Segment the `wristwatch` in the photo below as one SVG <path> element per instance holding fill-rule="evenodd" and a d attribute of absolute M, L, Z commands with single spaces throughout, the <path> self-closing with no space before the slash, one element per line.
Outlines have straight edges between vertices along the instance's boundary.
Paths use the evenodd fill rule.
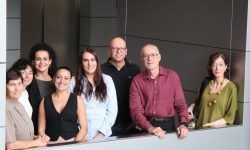
<path fill-rule="evenodd" d="M 185 122 L 181 122 L 180 125 L 185 125 L 183 126 L 188 127 L 188 124 Z"/>

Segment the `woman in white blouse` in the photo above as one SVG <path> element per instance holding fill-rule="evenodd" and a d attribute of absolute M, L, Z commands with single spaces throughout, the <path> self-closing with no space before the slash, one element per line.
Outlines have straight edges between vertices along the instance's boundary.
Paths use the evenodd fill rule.
<path fill-rule="evenodd" d="M 109 76 L 101 73 L 99 65 L 98 58 L 94 50 L 87 48 L 81 52 L 79 59 L 77 74 L 75 78 L 72 79 L 72 82 L 69 88 L 69 91 L 73 92 L 81 96 L 85 103 L 86 109 L 88 128 L 87 139 L 101 138 L 110 136 L 112 132 L 111 129 L 116 119 L 118 109 L 117 106 L 117 99 L 115 87 L 112 78 Z"/>

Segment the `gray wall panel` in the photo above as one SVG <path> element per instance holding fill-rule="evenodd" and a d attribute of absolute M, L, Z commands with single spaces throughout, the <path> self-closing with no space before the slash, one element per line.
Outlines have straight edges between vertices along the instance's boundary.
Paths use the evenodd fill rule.
<path fill-rule="evenodd" d="M 232 51 L 231 56 L 231 64 L 230 68 L 231 76 L 231 80 L 236 84 L 238 91 L 238 101 L 242 102 L 244 101 L 244 86 L 245 70 L 245 52 L 243 51 Z M 247 99 L 245 99 L 246 101 L 250 101 Z"/>
<path fill-rule="evenodd" d="M 198 90 L 201 83 L 204 78 L 208 75 L 206 66 L 207 68 L 208 59 L 209 55 L 213 53 L 218 51 L 218 49 L 206 47 L 198 46 L 183 44 L 167 42 L 155 40 L 147 39 L 141 39 L 128 36 L 127 37 L 129 52 L 129 57 L 131 57 L 131 60 L 138 64 L 142 66 L 140 58 L 140 50 L 143 45 L 147 43 L 151 43 L 156 44 L 159 48 L 161 52 L 162 57 L 161 64 L 164 66 L 174 70 L 178 73 L 181 79 L 183 87 L 184 90 L 195 91 L 195 92 Z M 219 50 L 225 52 L 229 57 L 229 50 L 221 49 Z M 130 50 L 133 49 L 133 51 Z"/>
<path fill-rule="evenodd" d="M 21 0 L 7 0 L 7 18 L 20 18 L 21 16 L 21 12 L 20 14 L 21 10 L 21 6 L 20 8 L 21 4 Z"/>
<path fill-rule="evenodd" d="M 244 115 L 243 117 L 244 113 L 243 115 L 244 111 L 244 106 L 245 108 L 244 104 L 246 103 L 238 102 L 237 106 L 238 108 L 237 112 L 236 113 L 234 124 L 243 124 L 243 121 L 244 117 L 243 119 Z"/>
<path fill-rule="evenodd" d="M 182 42 L 205 45 L 228 48 L 230 47 L 230 37 L 231 7 L 232 9 L 231 1 L 225 0 L 218 1 L 216 0 L 206 0 L 198 1 L 194 0 L 184 1 L 180 0 L 170 1 L 163 0 L 157 1 L 157 3 L 153 0 L 144 1 L 142 0 L 134 1 L 130 0 L 132 1 L 128 1 L 128 25 L 127 34 L 145 37 L 149 37 L 159 39 Z"/>
<path fill-rule="evenodd" d="M 20 32 L 21 25 L 20 27 L 21 20 L 19 19 L 7 19 L 7 49 L 20 49 L 20 36 L 21 30 Z"/>
<path fill-rule="evenodd" d="M 193 101 L 193 99 L 194 101 L 197 95 L 197 93 L 196 92 L 184 91 L 184 93 L 188 107 Z"/>
<path fill-rule="evenodd" d="M 65 65 L 69 67 L 74 70 L 76 69 L 76 65 L 77 61 L 76 59 L 78 55 L 78 41 L 77 37 L 78 32 L 77 25 L 77 16 L 77 0 L 54 0 L 52 1 L 45 1 L 44 6 L 44 41 L 49 44 L 55 49 L 57 56 L 57 60 L 58 66 Z"/>
<path fill-rule="evenodd" d="M 119 34 L 125 34 L 126 29 L 125 29 L 126 13 L 126 6 L 125 8 L 126 4 L 126 0 L 117 0 L 117 30 Z"/>
<path fill-rule="evenodd" d="M 110 39 L 116 35 L 117 35 L 116 20 L 115 18 L 86 18 L 81 17 L 81 35 L 80 44 L 86 46 L 107 46 L 109 43 Z"/>
<path fill-rule="evenodd" d="M 80 42 L 80 46 L 81 45 L 89 46 L 90 45 L 90 41 L 91 25 L 91 19 L 86 17 L 81 17 L 80 20 L 80 40 L 79 38 Z"/>
<path fill-rule="evenodd" d="M 7 53 L 7 62 L 6 67 L 8 70 L 9 66 L 10 68 L 11 66 L 16 60 L 20 58 L 20 50 L 8 50 Z"/>
<path fill-rule="evenodd" d="M 102 16 L 109 17 L 115 17 L 117 16 L 116 7 L 116 0 L 104 0 L 106 1 L 100 0 L 81 0 L 81 6 L 80 4 L 81 10 L 81 16 L 96 17 L 104 17 Z"/>
<path fill-rule="evenodd" d="M 28 55 L 31 47 L 36 43 L 37 43 L 41 42 L 42 38 L 42 14 L 42 8 L 41 3 L 42 5 L 42 0 L 22 0 L 21 5 L 22 5 L 21 14 L 22 19 L 21 26 L 21 48 L 23 51 L 21 52 L 21 56 L 24 58 L 28 58 Z"/>
<path fill-rule="evenodd" d="M 234 5 L 233 8 L 233 18 L 232 35 L 232 49 L 236 49 L 245 51 L 246 49 L 246 40 L 247 22 L 247 6 L 248 0 L 233 0 Z"/>
<path fill-rule="evenodd" d="M 115 17 L 115 18 L 117 17 L 116 6 L 116 1 L 118 0 L 104 0 L 106 1 L 100 0 L 91 0 L 92 5 L 91 6 L 92 10 L 91 8 L 91 16 L 92 16 L 96 17 L 95 16 L 99 17 L 98 16 Z"/>
<path fill-rule="evenodd" d="M 91 46 L 88 48 L 90 48 L 96 51 L 99 61 L 100 65 L 105 62 L 106 62 L 109 56 L 108 55 L 108 47 L 99 47 Z M 85 46 L 81 46 L 80 51 L 84 49 L 85 48 L 87 48 Z"/>

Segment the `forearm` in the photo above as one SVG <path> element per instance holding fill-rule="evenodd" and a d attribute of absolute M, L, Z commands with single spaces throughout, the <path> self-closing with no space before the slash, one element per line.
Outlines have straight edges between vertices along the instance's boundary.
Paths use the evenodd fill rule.
<path fill-rule="evenodd" d="M 38 146 L 38 145 L 35 140 L 31 140 L 33 141 L 18 141 L 7 143 L 6 148 L 8 149 L 6 150 L 19 149 L 24 149 L 32 147 Z"/>
<path fill-rule="evenodd" d="M 212 125 L 216 125 L 225 124 L 227 123 L 224 118 L 214 121 L 209 123 Z"/>
<path fill-rule="evenodd" d="M 75 141 L 84 141 L 87 131 L 86 129 L 84 130 L 85 129 L 81 129 L 78 133 L 75 138 Z"/>
<path fill-rule="evenodd" d="M 227 123 L 224 118 L 220 118 L 222 119 L 219 119 L 215 121 L 208 123 L 202 126 L 212 126 L 223 125 Z"/>

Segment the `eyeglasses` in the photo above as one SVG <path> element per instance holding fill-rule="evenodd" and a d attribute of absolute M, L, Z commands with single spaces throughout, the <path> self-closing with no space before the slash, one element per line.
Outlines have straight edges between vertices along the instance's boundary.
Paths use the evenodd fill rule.
<path fill-rule="evenodd" d="M 111 50 L 114 52 L 122 51 L 122 52 L 126 50 L 126 47 L 111 47 Z"/>
<path fill-rule="evenodd" d="M 144 59 L 146 59 L 150 57 L 153 58 L 159 55 L 159 53 L 153 53 L 151 54 L 143 54 L 142 57 Z"/>
<path fill-rule="evenodd" d="M 219 63 L 219 64 L 214 63 L 210 66 L 215 67 L 222 67 L 227 66 L 223 63 Z"/>

